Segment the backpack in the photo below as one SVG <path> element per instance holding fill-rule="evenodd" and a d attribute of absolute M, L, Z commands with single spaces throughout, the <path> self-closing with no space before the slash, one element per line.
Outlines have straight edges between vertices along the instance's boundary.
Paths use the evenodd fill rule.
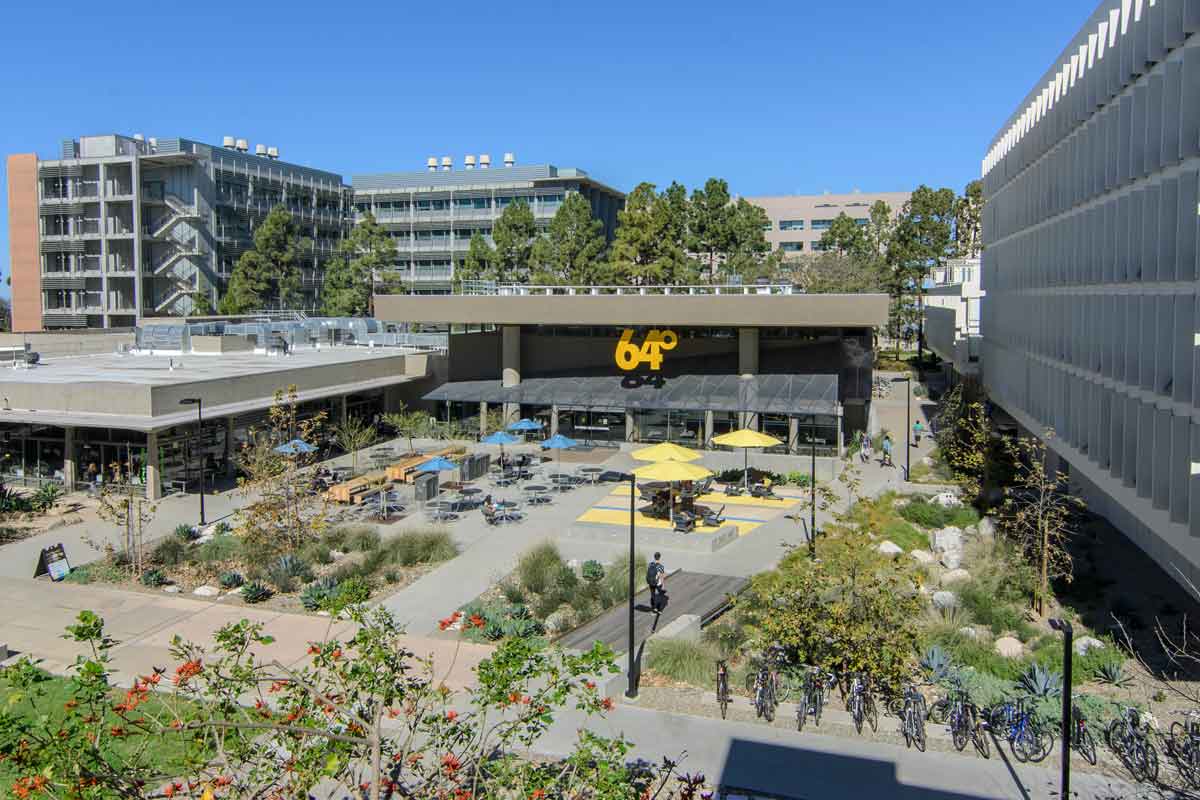
<path fill-rule="evenodd" d="M 662 565 L 656 562 L 650 562 L 647 567 L 646 576 L 646 582 L 649 587 L 657 587 L 658 583 L 658 576 L 663 568 Z"/>

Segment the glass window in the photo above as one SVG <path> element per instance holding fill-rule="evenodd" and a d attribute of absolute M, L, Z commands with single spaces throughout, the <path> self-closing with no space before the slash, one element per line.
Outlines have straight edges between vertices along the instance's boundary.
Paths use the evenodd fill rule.
<path fill-rule="evenodd" d="M 828 230 L 834 221 L 833 219 L 814 219 L 812 222 L 812 230 Z"/>
<path fill-rule="evenodd" d="M 783 251 L 788 252 L 800 252 L 804 250 L 804 242 L 783 242 L 780 246 Z"/>
<path fill-rule="evenodd" d="M 803 219 L 796 219 L 794 220 L 781 220 L 779 224 L 779 229 L 782 231 L 799 230 L 804 230 L 805 222 Z"/>
<path fill-rule="evenodd" d="M 865 218 L 855 218 L 854 221 L 856 225 L 861 226 L 865 226 L 869 224 L 869 220 Z"/>

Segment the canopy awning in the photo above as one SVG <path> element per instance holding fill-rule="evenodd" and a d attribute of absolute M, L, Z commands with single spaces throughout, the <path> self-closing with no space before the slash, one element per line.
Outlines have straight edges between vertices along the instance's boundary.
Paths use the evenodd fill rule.
<path fill-rule="evenodd" d="M 838 411 L 838 375 L 759 375 L 744 377 L 733 375 L 682 375 L 671 377 L 614 376 L 530 378 L 513 387 L 503 387 L 500 380 L 464 381 L 446 383 L 424 396 L 429 401 L 472 402 L 570 406 L 603 409 L 650 409 L 747 412 L 795 415 L 810 414 L 836 415 Z"/>

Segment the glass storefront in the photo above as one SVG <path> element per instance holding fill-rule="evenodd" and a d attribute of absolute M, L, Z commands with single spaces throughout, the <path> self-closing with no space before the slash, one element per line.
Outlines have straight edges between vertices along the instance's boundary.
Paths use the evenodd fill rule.
<path fill-rule="evenodd" d="M 623 411 L 606 409 L 572 408 L 559 408 L 558 419 L 558 433 L 589 445 L 609 445 L 614 446 L 625 440 L 625 416 Z"/>

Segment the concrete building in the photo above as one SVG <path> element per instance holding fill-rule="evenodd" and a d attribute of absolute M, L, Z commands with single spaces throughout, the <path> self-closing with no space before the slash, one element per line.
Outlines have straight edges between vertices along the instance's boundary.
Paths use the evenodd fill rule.
<path fill-rule="evenodd" d="M 254 228 L 274 206 L 284 205 L 314 245 L 300 276 L 308 308 L 318 299 L 323 264 L 347 229 L 352 198 L 340 175 L 280 161 L 277 148 L 256 144 L 253 156 L 246 140 L 227 136 L 222 147 L 179 138 L 161 139 L 107 134 L 63 141 L 59 159 L 41 160 L 34 154 L 12 155 L 7 159 L 14 330 L 25 331 L 59 328 L 130 328 L 146 317 L 188 314 L 201 293 L 215 301 L 217 290 L 227 282 L 239 255 L 252 245 Z"/>
<path fill-rule="evenodd" d="M 539 229 L 544 230 L 569 193 L 578 192 L 590 201 L 594 217 L 603 222 L 606 236 L 610 241 L 615 233 L 618 211 L 623 207 L 624 194 L 593 179 L 582 169 L 549 165 L 516 166 L 513 154 L 506 153 L 502 167 L 492 168 L 490 155 L 466 156 L 457 170 L 450 157 L 430 158 L 424 171 L 352 176 L 356 219 L 370 212 L 395 238 L 400 257 L 396 267 L 407 290 L 417 293 L 438 293 L 450 290 L 455 267 L 464 261 L 473 234 L 480 233 L 491 243 L 491 227 L 507 205 L 520 200 L 529 204 Z"/>
<path fill-rule="evenodd" d="M 672 441 L 705 448 L 714 436 L 742 427 L 757 428 L 783 441 L 780 452 L 806 452 L 814 442 L 824 456 L 840 453 L 848 435 L 869 425 L 874 358 L 872 329 L 886 322 L 889 301 L 885 295 L 809 295 L 793 293 L 790 286 L 624 287 L 620 288 L 500 286 L 493 295 L 376 296 L 376 313 L 384 320 L 450 325 L 448 381 L 424 397 L 444 405 L 446 417 L 480 419 L 489 405 L 502 407 L 505 419 L 540 418 L 551 431 L 599 444 Z"/>
<path fill-rule="evenodd" d="M 964 377 L 977 378 L 980 372 L 979 363 L 982 344 L 980 323 L 984 293 L 981 287 L 980 259 L 951 259 L 943 267 L 933 270 L 932 277 L 924 292 L 925 343 L 942 360 L 951 380 Z"/>
<path fill-rule="evenodd" d="M 897 215 L 910 196 L 911 192 L 855 193 L 848 194 L 794 195 L 746 197 L 747 201 L 764 209 L 770 221 L 770 226 L 765 235 L 773 250 L 783 250 L 788 256 L 797 256 L 818 250 L 821 236 L 838 216 L 844 212 L 862 226 L 868 225 L 870 207 L 880 199 L 890 205 L 893 215 Z"/>
<path fill-rule="evenodd" d="M 1053 429 L 1048 445 L 1065 463 L 1093 509 L 1106 517 L 1171 573 L 1200 583 L 1200 372 L 1197 368 L 1197 208 L 1200 173 L 1200 36 L 1200 4 L 1183 0 L 1106 0 L 1100 4 L 1001 129 L 984 155 L 983 349 L 984 381 L 991 398 L 1034 435 Z"/>

